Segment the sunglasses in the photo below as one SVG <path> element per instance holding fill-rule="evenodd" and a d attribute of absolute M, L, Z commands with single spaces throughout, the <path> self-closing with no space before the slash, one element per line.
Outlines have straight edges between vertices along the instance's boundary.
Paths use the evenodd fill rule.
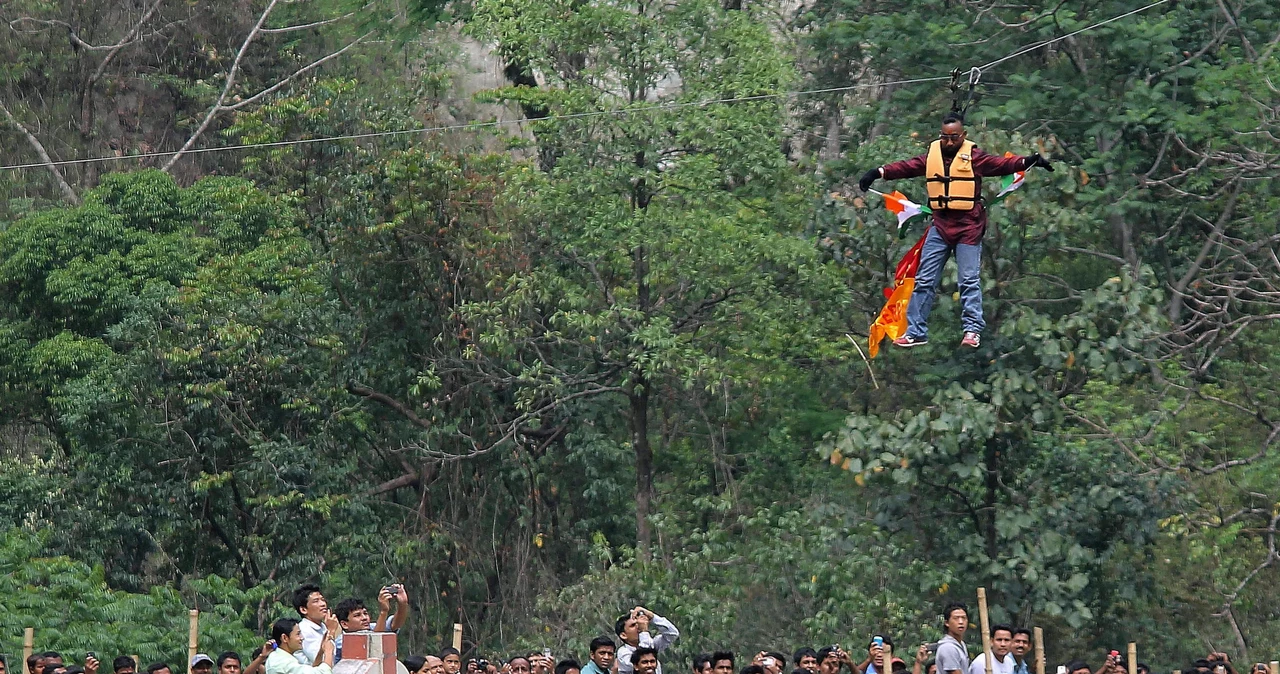
<path fill-rule="evenodd" d="M 947 140 L 958 140 L 963 139 L 964 133 L 960 133 L 958 134 L 940 134 L 938 139 Z"/>

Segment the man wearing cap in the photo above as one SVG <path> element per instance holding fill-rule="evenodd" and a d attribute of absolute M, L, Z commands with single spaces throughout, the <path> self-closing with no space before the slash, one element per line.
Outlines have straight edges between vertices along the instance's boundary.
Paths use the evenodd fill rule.
<path fill-rule="evenodd" d="M 192 674 L 211 674 L 213 668 L 215 663 L 211 657 L 207 654 L 199 653 L 192 657 L 190 664 L 190 670 Z"/>

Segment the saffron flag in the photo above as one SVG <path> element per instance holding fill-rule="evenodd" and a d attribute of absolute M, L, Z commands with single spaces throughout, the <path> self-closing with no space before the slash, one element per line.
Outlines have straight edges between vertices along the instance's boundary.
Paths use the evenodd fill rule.
<path fill-rule="evenodd" d="M 1002 199 L 1022 186 L 1025 178 L 1025 171 L 1020 171 L 1003 177 L 1001 185 L 1001 189 L 994 199 L 997 201 Z M 1004 157 L 1011 158 L 1017 156 L 1010 152 L 1005 152 Z"/>
<path fill-rule="evenodd" d="M 906 314 L 911 295 L 914 289 L 915 277 L 919 265 L 922 248 L 930 228 L 926 227 L 924 234 L 899 262 L 895 271 L 894 286 L 883 291 L 887 300 L 879 315 L 870 328 L 869 351 L 871 359 L 877 356 L 881 341 L 886 337 L 894 341 L 905 334 L 907 329 L 907 321 Z M 890 201 L 886 194 L 886 205 Z"/>

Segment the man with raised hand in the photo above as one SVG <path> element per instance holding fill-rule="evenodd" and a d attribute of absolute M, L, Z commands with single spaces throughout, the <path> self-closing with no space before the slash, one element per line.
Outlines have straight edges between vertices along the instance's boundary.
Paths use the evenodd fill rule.
<path fill-rule="evenodd" d="M 635 668 L 630 659 L 638 648 L 648 648 L 657 653 L 667 649 L 680 635 L 679 630 L 668 620 L 641 606 L 637 606 L 617 620 L 615 624 L 615 632 L 623 643 L 617 650 L 618 674 L 632 674 Z M 661 674 L 662 669 L 655 656 L 656 674 Z M 656 634 L 650 634 L 650 626 L 656 629 Z"/>
<path fill-rule="evenodd" d="M 1021 157 L 999 157 L 985 153 L 967 138 L 962 116 L 952 112 L 943 119 L 939 138 L 931 143 L 927 152 L 914 158 L 884 165 L 867 171 L 858 183 L 865 193 L 877 179 L 895 180 L 925 176 L 933 224 L 922 247 L 914 288 L 907 309 L 907 332 L 893 342 L 901 348 L 928 344 L 928 321 L 943 267 L 953 252 L 956 257 L 964 334 L 961 346 L 977 348 L 985 325 L 980 278 L 982 243 L 988 220 L 981 194 L 982 178 L 1009 175 L 1038 166 L 1053 171 L 1050 162 L 1038 154 Z"/>

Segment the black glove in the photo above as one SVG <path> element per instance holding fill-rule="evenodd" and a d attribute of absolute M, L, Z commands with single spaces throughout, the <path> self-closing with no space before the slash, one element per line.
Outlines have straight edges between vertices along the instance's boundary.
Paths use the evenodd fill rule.
<path fill-rule="evenodd" d="M 867 193 L 874 181 L 880 178 L 880 168 L 868 170 L 859 181 L 860 190 Z"/>
<path fill-rule="evenodd" d="M 1055 171 L 1049 160 L 1045 158 L 1038 153 L 1034 153 L 1025 157 L 1027 161 L 1027 168 L 1041 167 L 1051 172 Z"/>

